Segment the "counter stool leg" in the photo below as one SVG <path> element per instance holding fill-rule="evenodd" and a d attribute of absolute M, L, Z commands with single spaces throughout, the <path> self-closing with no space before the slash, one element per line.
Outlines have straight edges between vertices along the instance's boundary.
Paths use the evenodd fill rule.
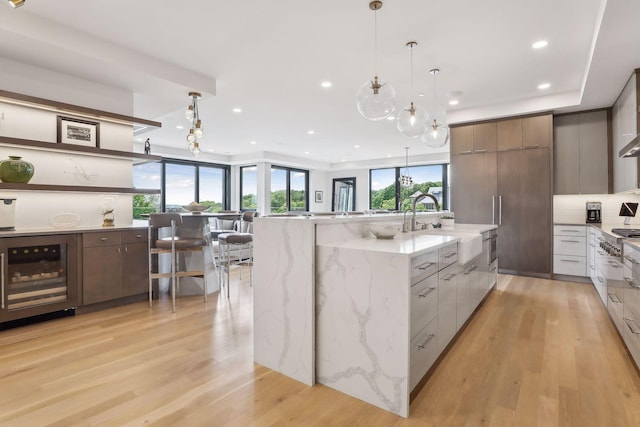
<path fill-rule="evenodd" d="M 231 297 L 230 296 L 230 263 L 231 265 L 230 258 L 230 246 L 232 245 L 227 244 L 227 253 L 226 268 L 226 272 L 227 278 L 226 276 L 227 298 Z"/>
<path fill-rule="evenodd" d="M 207 302 L 207 293 L 208 295 L 207 287 L 207 283 L 205 267 L 205 259 L 206 249 L 204 246 L 202 249 L 202 260 L 203 266 L 202 264 L 203 276 L 203 281 L 204 297 L 204 301 Z"/>
<path fill-rule="evenodd" d="M 172 253 L 171 266 L 171 283 L 172 305 L 172 310 L 174 314 L 176 310 L 175 297 L 176 299 L 176 263 L 177 255 L 174 251 L 174 253 Z"/>

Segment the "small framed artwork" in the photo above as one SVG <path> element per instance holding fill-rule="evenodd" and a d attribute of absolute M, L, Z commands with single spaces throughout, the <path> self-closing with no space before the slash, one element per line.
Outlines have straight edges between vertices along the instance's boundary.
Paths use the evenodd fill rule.
<path fill-rule="evenodd" d="M 62 143 L 86 146 L 99 148 L 99 131 L 100 123 L 62 116 L 57 116 L 57 142 Z"/>
<path fill-rule="evenodd" d="M 323 192 L 321 191 L 315 191 L 315 203 L 323 203 Z"/>

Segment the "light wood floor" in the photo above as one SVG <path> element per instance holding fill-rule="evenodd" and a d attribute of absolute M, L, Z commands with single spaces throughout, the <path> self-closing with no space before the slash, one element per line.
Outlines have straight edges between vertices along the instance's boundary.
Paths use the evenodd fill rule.
<path fill-rule="evenodd" d="M 235 281 L 230 301 L 212 296 L 205 305 L 199 297 L 180 298 L 177 313 L 172 315 L 169 300 L 161 301 L 152 309 L 141 303 L 0 332 L 0 426 L 138 426 L 142 425 L 175 426 L 519 426 L 640 426 L 640 379 L 592 286 L 502 275 L 497 286 L 467 326 L 411 406 L 411 419 L 403 419 L 321 385 L 309 387 L 252 363 L 252 329 L 251 294 L 248 283 Z"/>

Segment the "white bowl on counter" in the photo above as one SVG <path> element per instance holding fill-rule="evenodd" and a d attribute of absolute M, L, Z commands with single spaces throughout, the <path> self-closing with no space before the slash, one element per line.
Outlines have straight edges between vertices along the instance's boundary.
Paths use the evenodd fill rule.
<path fill-rule="evenodd" d="M 396 222 L 374 222 L 369 224 L 369 230 L 376 238 L 381 239 L 393 239 L 396 235 L 402 231 L 402 223 Z"/>

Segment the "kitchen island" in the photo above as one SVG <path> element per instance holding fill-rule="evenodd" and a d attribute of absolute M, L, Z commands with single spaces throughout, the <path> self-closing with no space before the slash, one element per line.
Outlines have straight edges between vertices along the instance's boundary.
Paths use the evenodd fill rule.
<path fill-rule="evenodd" d="M 262 218 L 255 221 L 254 327 L 254 361 L 309 385 L 319 382 L 402 416 L 408 416 L 410 393 L 462 324 L 457 315 L 457 276 L 473 276 L 483 284 L 483 297 L 490 287 L 489 274 L 480 275 L 481 268 L 471 262 L 468 268 L 457 263 L 459 241 L 466 238 L 459 233 L 437 230 L 402 233 L 392 240 L 376 240 L 368 231 L 368 222 L 403 221 L 403 216 L 386 217 L 286 218 Z M 480 233 L 496 226 L 472 226 L 462 234 Z M 418 216 L 424 222 L 438 222 L 440 212 Z M 470 311 L 468 285 L 466 295 L 459 300 L 465 301 L 465 321 L 477 304 Z M 442 322 L 432 322 L 441 310 L 448 311 Z M 414 356 L 413 341 L 427 350 Z M 439 281 L 443 282 L 440 309 L 437 303 Z"/>

